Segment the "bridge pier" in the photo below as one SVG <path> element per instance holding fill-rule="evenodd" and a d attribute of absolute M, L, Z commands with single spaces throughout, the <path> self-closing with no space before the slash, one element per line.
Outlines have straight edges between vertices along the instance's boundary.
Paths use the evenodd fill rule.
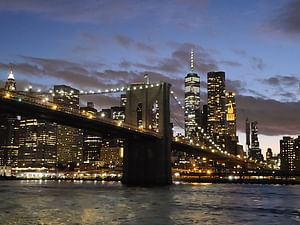
<path fill-rule="evenodd" d="M 168 185 L 172 183 L 171 172 L 171 159 L 170 155 L 171 149 L 171 142 L 167 138 L 157 139 L 147 139 L 139 137 L 132 137 L 125 142 L 124 156 L 123 161 L 123 174 L 122 183 L 127 185 L 154 186 Z"/>
<path fill-rule="evenodd" d="M 154 127 L 156 129 L 152 131 L 157 135 L 151 136 L 144 135 L 129 136 L 125 142 L 123 164 L 123 176 L 122 183 L 128 185 L 148 185 L 167 185 L 172 183 L 171 168 L 171 150 L 172 132 L 170 124 L 170 107 L 169 103 L 170 89 L 170 84 L 164 83 L 160 83 L 155 85 L 141 84 L 133 84 L 128 92 L 126 92 L 127 100 L 125 111 L 125 123 L 131 124 L 142 129 L 150 129 Z M 153 114 L 154 105 L 157 112 L 154 125 Z"/>

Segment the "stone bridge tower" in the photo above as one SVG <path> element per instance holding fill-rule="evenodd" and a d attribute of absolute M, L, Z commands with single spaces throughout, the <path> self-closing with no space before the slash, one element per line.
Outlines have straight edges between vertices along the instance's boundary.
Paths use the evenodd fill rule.
<path fill-rule="evenodd" d="M 130 89 L 126 92 L 127 100 L 125 111 L 125 123 L 134 125 L 141 129 L 154 130 L 152 131 L 158 135 L 152 137 L 146 136 L 132 136 L 128 138 L 125 143 L 123 173 L 123 183 L 129 185 L 166 185 L 171 184 L 171 151 L 172 131 L 170 123 L 170 84 L 162 82 L 158 84 L 150 84 L 146 83 L 138 84 L 131 84 Z"/>

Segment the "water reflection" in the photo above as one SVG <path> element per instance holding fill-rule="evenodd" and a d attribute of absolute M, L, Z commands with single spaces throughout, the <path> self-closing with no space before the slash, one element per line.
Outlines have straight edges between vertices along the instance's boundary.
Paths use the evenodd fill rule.
<path fill-rule="evenodd" d="M 151 224 L 160 224 L 164 225 L 175 224 L 292 224 L 300 224 L 300 186 L 251 185 L 219 184 L 182 184 L 159 188 L 146 188 L 126 187 L 117 182 L 94 182 L 16 181 L 1 181 L 0 186 L 0 224 L 134 224 L 144 225 Z"/>

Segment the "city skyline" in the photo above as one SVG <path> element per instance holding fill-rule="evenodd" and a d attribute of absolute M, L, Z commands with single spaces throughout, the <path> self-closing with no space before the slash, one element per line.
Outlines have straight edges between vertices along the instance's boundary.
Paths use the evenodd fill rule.
<path fill-rule="evenodd" d="M 94 89 L 116 86 L 142 80 L 146 72 L 151 80 L 163 80 L 171 83 L 176 92 L 183 101 L 184 97 L 184 78 L 189 69 L 189 53 L 192 47 L 195 53 L 195 70 L 201 78 L 201 106 L 207 98 L 206 93 L 207 71 L 226 71 L 226 90 L 237 92 L 237 124 L 241 143 L 245 145 L 244 133 L 246 116 L 252 121 L 258 121 L 259 141 L 264 153 L 269 146 L 277 153 L 279 152 L 279 139 L 285 135 L 298 135 L 300 119 L 298 117 L 299 107 L 299 65 L 297 65 L 297 55 L 300 51 L 297 41 L 300 36 L 300 30 L 298 24 L 300 3 L 296 1 L 266 1 L 253 1 L 249 2 L 231 1 L 227 3 L 219 1 L 177 1 L 173 4 L 169 2 L 165 3 L 132 1 L 123 1 L 119 3 L 91 1 L 84 3 L 77 1 L 65 1 L 60 4 L 30 0 L 32 1 L 18 1 L 0 2 L 0 24 L 5 30 L 0 38 L 2 45 L 0 60 L 1 86 L 6 82 L 10 63 L 13 63 L 18 88 L 22 89 L 30 83 L 35 87 L 46 89 L 55 84 L 67 84 L 79 89 Z M 100 108 L 116 105 L 119 100 L 108 96 L 91 100 L 106 103 Z M 184 117 L 183 112 L 179 111 L 182 115 L 182 122 Z"/>

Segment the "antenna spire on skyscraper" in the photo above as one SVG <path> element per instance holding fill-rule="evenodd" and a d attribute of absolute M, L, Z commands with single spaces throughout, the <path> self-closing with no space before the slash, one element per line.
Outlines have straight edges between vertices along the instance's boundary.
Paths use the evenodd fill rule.
<path fill-rule="evenodd" d="M 190 67 L 192 73 L 194 70 L 194 53 L 192 48 L 191 50 L 191 54 L 190 63 Z"/>

